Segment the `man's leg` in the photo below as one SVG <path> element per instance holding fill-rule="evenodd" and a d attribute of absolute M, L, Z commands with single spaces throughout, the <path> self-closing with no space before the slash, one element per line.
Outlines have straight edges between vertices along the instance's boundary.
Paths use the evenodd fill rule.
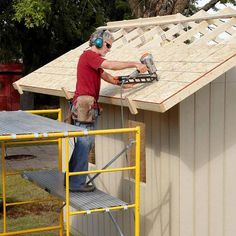
<path fill-rule="evenodd" d="M 77 139 L 69 164 L 69 171 L 72 172 L 87 171 L 88 169 L 88 159 L 89 153 L 94 143 L 94 136 L 83 136 L 81 137 L 77 137 Z M 70 190 L 73 191 L 80 190 L 81 188 L 86 182 L 87 175 L 76 175 L 78 176 L 74 176 L 70 177 Z M 94 125 L 92 124 L 80 124 L 79 126 L 80 128 L 85 130 L 85 129 L 89 130 L 94 129 Z"/>

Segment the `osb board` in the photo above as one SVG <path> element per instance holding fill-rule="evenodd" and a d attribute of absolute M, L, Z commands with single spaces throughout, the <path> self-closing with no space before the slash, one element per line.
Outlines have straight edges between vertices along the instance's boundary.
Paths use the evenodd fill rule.
<path fill-rule="evenodd" d="M 162 61 L 156 63 L 158 70 L 159 81 L 149 84 L 135 85 L 132 89 L 124 90 L 122 95 L 125 97 L 127 96 L 137 102 L 137 107 L 141 108 L 142 104 L 139 106 L 139 102 L 144 102 L 149 103 L 149 110 L 165 111 L 165 102 L 173 102 L 174 105 L 179 102 L 187 96 L 191 95 L 201 87 L 212 81 L 224 72 L 224 68 L 230 69 L 236 65 L 236 44 L 227 45 L 219 44 L 221 45 L 209 46 L 201 45 L 201 47 L 197 46 L 187 47 L 178 49 L 169 54 L 167 49 L 167 53 L 159 54 Z M 119 104 L 120 90 L 114 86 L 103 83 L 102 85 L 101 96 L 113 98 L 113 103 L 115 104 L 114 97 Z M 211 79 L 207 80 L 205 78 L 211 74 Z M 195 83 L 199 83 L 197 87 L 194 86 Z M 183 97 L 183 92 L 186 88 L 185 94 Z M 227 68 L 223 65 L 227 63 Z M 183 54 L 181 50 L 185 50 Z"/>
<path fill-rule="evenodd" d="M 105 57 L 110 60 L 127 60 L 138 61 L 142 54 L 146 52 L 152 53 L 158 72 L 159 81 L 148 84 L 136 85 L 131 89 L 123 91 L 123 98 L 127 96 L 135 101 L 137 108 L 139 108 L 163 112 L 193 93 L 203 86 L 215 79 L 224 71 L 233 67 L 235 61 L 232 57 L 236 53 L 235 20 L 236 11 L 229 8 L 227 8 L 212 16 L 202 10 L 188 19 L 180 14 L 168 16 L 117 22 L 112 22 L 108 24 L 114 27 L 122 23 L 136 24 L 140 22 L 139 26 L 131 28 L 124 27 L 114 32 L 115 38 L 111 52 Z M 64 87 L 73 94 L 76 82 L 76 68 L 78 59 L 81 54 L 88 46 L 88 41 L 77 48 L 72 50 L 16 82 L 19 88 L 26 91 L 49 94 L 57 96 L 64 96 L 60 87 Z M 120 105 L 120 88 L 106 83 L 102 81 L 101 98 L 101 102 Z M 114 75 L 129 75 L 134 69 L 127 69 L 118 71 L 107 71 Z M 227 41 L 217 44 L 222 41 L 218 36 L 226 31 L 228 35 Z M 147 21 L 154 23 L 149 26 L 144 26 L 140 24 Z M 224 67 L 224 61 L 230 60 L 231 64 Z M 217 19 L 216 16 L 230 18 L 225 20 Z M 160 20 L 167 24 L 159 24 Z M 171 22 L 173 20 L 177 20 L 177 23 Z M 209 74 L 211 78 L 205 79 Z M 209 47 L 209 43 L 215 43 Z M 194 85 L 197 80 L 198 86 Z M 210 28 L 213 24 L 214 28 Z M 217 72 L 213 72 L 217 68 Z"/>

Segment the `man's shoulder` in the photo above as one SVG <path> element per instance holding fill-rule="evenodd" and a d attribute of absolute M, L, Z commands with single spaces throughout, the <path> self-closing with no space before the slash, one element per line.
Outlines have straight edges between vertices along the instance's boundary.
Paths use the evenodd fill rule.
<path fill-rule="evenodd" d="M 92 55 L 91 50 L 87 50 L 83 51 L 84 52 L 80 55 L 79 59 L 80 57 L 80 61 L 83 60 L 83 61 L 86 60 L 90 60 L 88 59 L 92 57 Z"/>
<path fill-rule="evenodd" d="M 86 50 L 85 50 L 82 55 L 93 55 L 98 56 L 100 55 L 90 49 Z"/>
<path fill-rule="evenodd" d="M 89 49 L 85 51 L 84 51 L 82 55 L 80 56 L 84 55 L 83 56 L 95 57 L 97 57 L 101 58 L 101 55 L 95 52 L 90 49 Z"/>
<path fill-rule="evenodd" d="M 102 63 L 105 59 L 99 54 L 95 52 L 92 50 L 87 50 L 83 52 L 80 57 L 79 61 L 79 65 L 80 65 L 88 64 L 95 69 L 101 68 L 100 67 Z"/>

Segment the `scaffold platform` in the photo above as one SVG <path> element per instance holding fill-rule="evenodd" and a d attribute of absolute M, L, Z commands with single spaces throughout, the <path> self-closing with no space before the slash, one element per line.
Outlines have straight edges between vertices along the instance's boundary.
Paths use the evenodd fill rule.
<path fill-rule="evenodd" d="M 16 139 L 16 135 L 22 135 L 33 134 L 37 139 L 40 133 L 41 134 L 46 138 L 47 137 L 49 133 L 59 133 L 57 132 L 65 133 L 73 131 L 80 131 L 80 129 L 76 126 L 61 122 L 41 116 L 32 114 L 24 111 L 10 111 L 12 112 L 1 111 L 0 114 L 0 136 L 5 136 L 10 135 L 12 139 L 12 140 Z"/>
<path fill-rule="evenodd" d="M 94 209 L 111 207 L 118 206 L 124 206 L 124 209 L 129 204 L 104 192 L 100 190 L 96 189 L 92 192 L 70 192 L 70 204 L 73 208 L 82 210 L 87 211 Z M 22 177 L 30 181 L 46 191 L 51 194 L 59 198 L 65 202 L 66 196 L 66 189 L 64 185 L 64 173 L 56 170 L 44 170 L 40 171 L 23 172 Z"/>

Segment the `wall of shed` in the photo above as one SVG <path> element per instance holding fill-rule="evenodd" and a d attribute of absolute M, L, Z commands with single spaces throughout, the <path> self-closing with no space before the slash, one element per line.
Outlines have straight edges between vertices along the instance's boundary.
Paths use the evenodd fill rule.
<path fill-rule="evenodd" d="M 125 122 L 130 119 L 145 123 L 146 127 L 146 183 L 141 183 L 141 236 L 236 236 L 236 191 L 234 185 L 236 177 L 236 123 L 236 68 L 233 68 L 210 84 L 206 86 L 164 114 L 139 110 L 139 115 L 132 116 L 126 108 L 124 112 Z M 72 227 L 86 235 L 106 236 L 118 235 L 106 214 L 98 214 L 73 218 Z M 122 136 L 98 136 L 96 140 L 96 156 L 97 164 L 95 168 L 99 168 L 107 163 L 113 155 L 119 152 L 124 145 Z M 128 177 L 118 174 L 105 174 L 98 180 L 98 186 L 108 192 L 123 199 L 128 201 L 130 189 Z M 99 122 L 99 129 L 114 128 L 121 127 L 120 107 L 103 104 L 104 111 Z M 128 211 L 115 213 L 115 216 L 123 229 L 126 236 L 133 236 L 133 216 Z M 120 160 L 115 166 L 122 165 L 124 161 Z"/>
<path fill-rule="evenodd" d="M 146 123 L 146 183 L 141 183 L 141 235 L 155 236 L 160 235 L 178 235 L 179 227 L 179 169 L 179 143 L 178 139 L 179 135 L 178 122 L 178 106 L 163 114 L 140 110 L 138 115 L 134 116 L 125 108 L 124 111 L 124 122 L 126 123 L 128 119 Z M 73 219 L 73 228 L 79 230 L 83 235 L 98 236 L 112 236 L 118 235 L 110 220 L 106 214 L 99 214 L 92 216 L 93 215 L 78 217 Z M 115 174 L 104 174 L 97 182 L 98 186 L 113 195 L 117 196 L 126 201 L 132 198 L 133 194 L 129 195 L 133 188 L 133 182 L 129 180 L 127 175 L 123 176 L 120 172 Z M 96 137 L 96 168 L 100 168 L 105 165 L 108 161 L 124 147 L 123 137 L 120 135 L 112 136 L 100 136 Z M 121 112 L 119 107 L 110 105 L 103 105 L 104 110 L 99 122 L 98 129 L 117 128 L 122 127 L 121 120 Z M 134 235 L 133 230 L 133 215 L 128 211 L 114 213 L 126 236 Z M 126 163 L 124 155 L 114 166 L 121 166 Z"/>
<path fill-rule="evenodd" d="M 236 235 L 236 226 L 235 222 L 236 216 L 236 192 L 234 184 L 236 177 L 236 160 L 235 156 L 236 150 L 236 127 L 235 123 L 236 119 L 236 68 L 233 68 L 210 84 L 206 86 L 180 104 L 180 166 L 179 170 L 180 174 L 180 197 L 179 214 L 180 218 L 179 235 L 184 236 L 231 236 Z"/>

